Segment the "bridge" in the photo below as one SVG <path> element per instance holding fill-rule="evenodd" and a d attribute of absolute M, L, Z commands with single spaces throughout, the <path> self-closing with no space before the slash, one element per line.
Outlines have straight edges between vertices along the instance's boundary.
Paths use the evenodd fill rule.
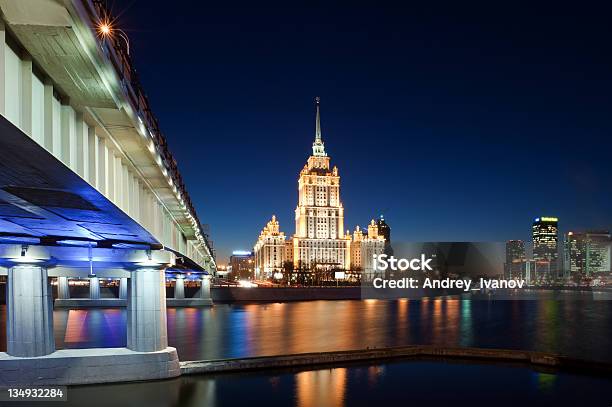
<path fill-rule="evenodd" d="M 175 288 L 175 304 L 183 301 L 191 305 L 211 305 L 209 278 L 216 269 L 212 245 L 196 213 L 174 159 L 129 58 L 129 45 L 123 36 L 98 35 L 100 24 L 111 17 L 100 0 L 0 0 L 0 275 L 6 276 L 7 304 L 7 352 L 0 354 L 0 385 L 64 383 L 68 384 L 172 377 L 179 374 L 176 350 L 168 347 L 166 321 L 166 284 L 170 279 Z M 127 305 L 127 348 L 56 350 L 53 337 L 53 291 L 57 290 L 56 306 L 72 306 L 89 300 L 93 304 Z M 87 300 L 70 298 L 70 279 L 90 282 Z M 117 299 L 100 298 L 100 285 L 111 280 L 119 285 Z M 185 280 L 200 288 L 194 298 L 185 299 Z"/>

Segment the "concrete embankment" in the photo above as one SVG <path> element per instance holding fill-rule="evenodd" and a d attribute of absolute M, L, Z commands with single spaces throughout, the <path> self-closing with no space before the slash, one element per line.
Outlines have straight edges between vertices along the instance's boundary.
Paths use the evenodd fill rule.
<path fill-rule="evenodd" d="M 281 302 L 290 301 L 319 300 L 356 300 L 361 299 L 361 287 L 357 286 L 349 287 L 272 287 L 266 288 L 262 287 L 254 288 L 232 287 L 212 287 L 211 294 L 214 302 L 233 302 L 237 301 L 254 302 L 264 302 L 277 301 Z"/>
<path fill-rule="evenodd" d="M 400 347 L 313 353 L 233 359 L 202 361 L 190 361 L 180 362 L 181 374 L 185 375 L 196 374 L 208 374 L 239 371 L 272 369 L 296 367 L 312 367 L 362 361 L 375 361 L 397 359 L 449 359 L 479 362 L 516 363 L 531 365 L 538 368 L 546 368 L 556 370 L 576 370 L 590 373 L 607 374 L 612 374 L 612 364 L 571 358 L 551 353 L 517 350 L 474 348 L 459 348 L 439 346 L 408 346 Z"/>

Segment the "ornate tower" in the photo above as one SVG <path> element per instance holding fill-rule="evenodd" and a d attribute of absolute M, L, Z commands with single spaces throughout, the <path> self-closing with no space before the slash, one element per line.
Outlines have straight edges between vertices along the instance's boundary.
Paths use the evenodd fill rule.
<path fill-rule="evenodd" d="M 337 167 L 330 168 L 330 159 L 327 155 L 322 138 L 320 118 L 320 98 L 315 98 L 316 108 L 315 139 L 312 147 L 313 152 L 300 174 L 298 182 L 298 203 L 295 213 L 296 230 L 294 238 L 294 251 L 293 256 L 294 262 L 309 268 L 315 265 L 331 268 L 336 267 L 346 269 L 350 269 L 350 236 L 344 236 L 344 209 L 340 200 L 340 180 Z"/>
<path fill-rule="evenodd" d="M 321 134 L 320 117 L 320 97 L 315 97 L 316 109 L 316 121 L 315 140 L 313 144 L 313 156 L 320 157 L 324 157 L 328 155 L 325 152 L 324 144 L 322 140 Z"/>

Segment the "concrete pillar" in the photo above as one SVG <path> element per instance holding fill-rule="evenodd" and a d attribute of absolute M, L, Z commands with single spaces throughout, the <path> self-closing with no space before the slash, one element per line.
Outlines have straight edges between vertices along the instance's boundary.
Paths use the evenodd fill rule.
<path fill-rule="evenodd" d="M 164 350 L 168 345 L 167 338 L 165 274 L 163 269 L 143 268 L 132 271 L 128 290 L 127 321 L 127 347 L 133 351 L 148 352 Z"/>
<path fill-rule="evenodd" d="M 98 167 L 99 161 L 98 144 L 97 137 L 95 133 L 95 127 L 88 127 L 88 152 L 89 156 L 87 160 L 88 162 L 88 176 L 87 180 L 92 186 L 97 187 L 98 183 L 98 179 L 99 171 Z"/>
<path fill-rule="evenodd" d="M 107 174 L 107 151 L 104 139 L 96 136 L 97 146 L 97 154 L 98 152 L 97 163 L 98 173 L 96 179 L 96 187 L 102 194 L 106 194 L 107 190 L 106 184 L 107 185 L 106 181 L 108 177 Z"/>
<path fill-rule="evenodd" d="M 76 148 L 76 171 L 83 179 L 88 180 L 88 160 L 89 156 L 88 147 L 88 128 L 87 124 L 84 120 L 84 116 L 82 112 L 77 112 L 75 119 Z"/>
<path fill-rule="evenodd" d="M 58 285 L 58 298 L 61 299 L 68 299 L 70 298 L 68 277 L 64 277 L 60 276 L 57 281 Z"/>
<path fill-rule="evenodd" d="M 54 110 L 53 106 L 54 102 L 53 90 L 53 86 L 50 80 L 46 79 L 43 84 L 44 88 L 43 93 L 43 105 L 44 115 L 43 122 L 44 146 L 48 151 L 57 156 L 59 156 L 59 144 L 54 138 L 54 128 L 56 124 L 55 122 L 57 119 L 54 115 Z"/>
<path fill-rule="evenodd" d="M 90 277 L 89 280 L 90 283 L 89 288 L 89 298 L 93 300 L 101 299 L 100 298 L 100 293 L 99 278 L 97 277 Z"/>
<path fill-rule="evenodd" d="M 115 156 L 110 143 L 107 146 L 107 156 L 106 160 L 107 168 L 107 176 L 106 184 L 107 186 L 106 191 L 106 195 L 114 204 L 116 199 L 115 190 L 115 186 L 116 182 L 115 175 Z"/>
<path fill-rule="evenodd" d="M 46 268 L 33 265 L 19 265 L 8 269 L 8 284 L 6 297 L 7 311 L 7 353 L 12 356 L 23 357 L 34 357 L 46 355 L 54 352 L 55 348 L 53 332 L 53 316 L 52 293 L 47 274 Z"/>
<path fill-rule="evenodd" d="M 200 298 L 205 299 L 211 299 L 210 284 L 211 279 L 210 276 L 203 276 L 201 280 L 201 287 L 199 293 Z"/>
<path fill-rule="evenodd" d="M 61 158 L 62 162 L 76 172 L 77 168 L 76 156 L 77 154 L 76 131 L 75 120 L 76 114 L 73 108 L 69 105 L 69 101 L 67 100 L 62 102 L 61 111 Z"/>
<path fill-rule="evenodd" d="M 23 55 L 21 59 L 21 81 L 20 88 L 21 86 L 20 125 L 21 130 L 29 136 L 32 137 L 32 113 L 33 91 L 32 89 L 33 85 L 32 60 L 30 55 Z"/>
<path fill-rule="evenodd" d="M 184 276 L 180 275 L 176 277 L 175 284 L 174 298 L 177 299 L 183 299 L 185 298 L 184 285 Z"/>
<path fill-rule="evenodd" d="M 126 299 L 129 297 L 127 296 L 128 290 L 128 279 L 126 278 L 120 278 L 119 287 L 119 298 L 122 299 Z"/>

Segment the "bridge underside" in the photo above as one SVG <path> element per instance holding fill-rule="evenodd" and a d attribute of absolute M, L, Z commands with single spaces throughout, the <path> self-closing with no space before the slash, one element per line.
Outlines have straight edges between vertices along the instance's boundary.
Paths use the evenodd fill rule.
<path fill-rule="evenodd" d="M 21 237 L 28 241 L 50 245 L 88 243 L 98 247 L 124 247 L 128 245 L 137 245 L 141 248 L 160 249 L 161 245 L 152 235 L 118 208 L 99 192 L 2 116 L 0 116 L 0 197 L 0 242 L 11 242 L 12 238 Z"/>
<path fill-rule="evenodd" d="M 179 373 L 176 351 L 168 346 L 166 320 L 166 282 L 174 279 L 176 305 L 187 302 L 205 305 L 210 303 L 209 272 L 216 270 L 212 245 L 200 223 L 180 173 L 127 53 L 113 38 L 97 39 L 96 26 L 108 14 L 101 2 L 88 0 L 0 0 L 0 275 L 7 280 L 7 353 L 0 353 L 0 385 L 39 384 L 70 384 L 172 377 Z M 54 350 L 52 285 L 57 284 L 58 301 L 72 307 L 75 299 L 70 298 L 70 279 L 88 279 L 90 303 L 100 300 L 100 287 L 108 278 L 119 282 L 119 298 L 115 299 L 127 306 L 127 349 Z M 199 288 L 198 299 L 184 298 L 185 287 Z"/>
<path fill-rule="evenodd" d="M 167 345 L 165 273 L 169 266 L 173 275 L 189 272 L 205 277 L 205 272 L 188 259 L 166 250 L 151 234 L 61 162 L 7 120 L 0 114 L 0 274 L 7 275 L 7 353 L 0 353 L 0 385 L 65 383 L 71 384 L 120 380 L 127 378 L 156 379 L 179 375 L 177 352 Z M 57 277 L 59 293 L 66 290 L 68 277 L 89 278 L 92 294 L 99 288 L 99 276 L 121 278 L 123 300 L 128 304 L 127 350 L 54 350 L 51 277 Z M 201 277 L 203 293 L 209 293 L 208 279 Z M 80 368 L 86 359 L 90 370 L 85 372 Z M 66 375 L 58 375 L 55 366 L 64 368 Z M 136 368 L 141 376 L 133 374 Z"/>
<path fill-rule="evenodd" d="M 73 202 L 70 207 L 50 210 L 43 205 L 35 205 L 46 211 L 45 220 L 59 220 L 64 234 L 114 245 L 114 241 L 143 242 L 147 244 L 163 244 L 189 257 L 207 271 L 214 272 L 215 264 L 211 244 L 197 218 L 174 159 L 160 130 L 129 59 L 112 39 L 102 40 L 96 36 L 96 24 L 105 14 L 100 14 L 99 3 L 86 0 L 61 1 L 49 0 L 0 0 L 0 113 L 65 166 L 64 171 L 50 173 L 53 182 L 48 186 L 45 180 L 31 180 L 18 178 L 28 190 L 2 190 L 0 205 L 6 198 L 29 200 L 42 189 L 44 193 L 40 200 L 51 202 L 70 197 L 83 184 L 87 189 L 76 193 L 84 199 Z M 29 215 L 19 220 L 9 222 L 27 229 L 50 229 L 48 221 L 41 225 Z M 108 218 L 92 220 L 96 208 Z M 18 172 L 31 162 L 20 163 Z M 14 161 L 10 156 L 7 165 L 12 167 Z M 64 181 L 60 172 L 69 175 Z M 108 198 L 98 205 L 100 197 Z M 41 233 L 52 237 L 57 233 Z"/>

